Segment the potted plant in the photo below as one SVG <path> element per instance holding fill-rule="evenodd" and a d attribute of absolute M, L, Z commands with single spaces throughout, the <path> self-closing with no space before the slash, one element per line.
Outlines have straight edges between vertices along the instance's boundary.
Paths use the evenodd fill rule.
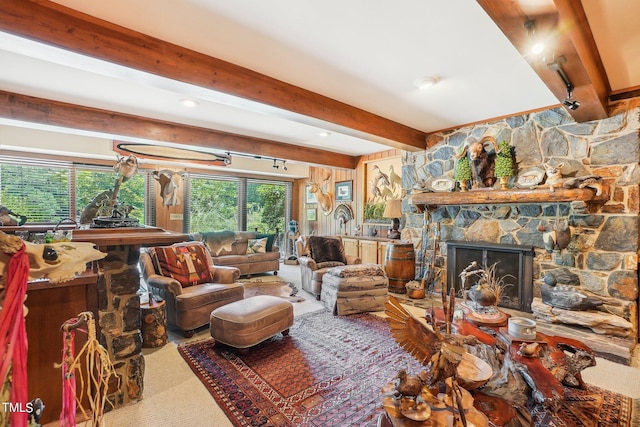
<path fill-rule="evenodd" d="M 502 140 L 499 144 L 495 160 L 495 177 L 499 179 L 501 190 L 506 190 L 509 178 L 514 175 L 514 161 L 512 148 L 506 140 Z"/>
<path fill-rule="evenodd" d="M 467 186 L 468 182 L 472 179 L 472 175 L 470 161 L 467 153 L 463 155 L 464 147 L 460 151 L 455 165 L 454 178 L 460 185 L 460 191 L 467 191 Z"/>

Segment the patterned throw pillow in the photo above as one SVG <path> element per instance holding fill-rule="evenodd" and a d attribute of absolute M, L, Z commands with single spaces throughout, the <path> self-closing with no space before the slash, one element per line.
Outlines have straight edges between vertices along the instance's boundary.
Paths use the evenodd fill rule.
<path fill-rule="evenodd" d="M 262 253 L 265 253 L 266 251 L 267 244 L 268 238 L 265 237 L 265 238 L 249 240 L 246 254 Z"/>
<path fill-rule="evenodd" d="M 213 278 L 210 272 L 206 246 L 201 242 L 190 242 L 186 244 L 180 244 L 163 247 L 155 247 L 150 249 L 149 253 L 158 270 L 163 276 L 170 277 L 180 282 L 183 287 L 186 287 L 198 284 L 212 282 Z"/>
<path fill-rule="evenodd" d="M 258 239 L 264 238 L 266 237 L 267 239 L 266 252 L 271 252 L 273 249 L 274 242 L 275 238 L 275 234 L 256 234 L 255 238 Z"/>

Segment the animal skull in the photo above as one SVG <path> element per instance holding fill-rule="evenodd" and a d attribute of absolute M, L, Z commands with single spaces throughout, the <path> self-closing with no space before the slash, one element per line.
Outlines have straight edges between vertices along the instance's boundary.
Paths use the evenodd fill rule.
<path fill-rule="evenodd" d="M 98 250 L 93 243 L 87 242 L 64 242 L 44 244 L 37 244 L 29 242 L 25 242 L 25 249 L 28 255 L 30 267 L 29 274 L 29 280 L 42 279 L 49 279 L 51 283 L 58 283 L 71 280 L 78 274 L 86 271 L 86 263 L 104 258 L 107 254 Z M 10 257 L 6 254 L 0 251 L 0 282 L 4 282 L 6 278 Z"/>

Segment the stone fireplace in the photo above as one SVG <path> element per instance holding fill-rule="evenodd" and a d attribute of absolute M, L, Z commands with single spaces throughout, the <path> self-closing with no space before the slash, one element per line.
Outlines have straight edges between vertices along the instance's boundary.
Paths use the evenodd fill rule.
<path fill-rule="evenodd" d="M 455 288 L 457 295 L 462 287 L 460 272 L 474 261 L 480 266 L 487 266 L 496 265 L 496 276 L 504 279 L 504 294 L 499 306 L 517 310 L 530 312 L 533 295 L 533 247 L 529 246 L 502 244 L 495 244 L 483 242 L 449 241 L 446 243 L 447 253 L 447 265 L 446 269 L 447 289 Z M 472 283 L 467 283 L 467 288 Z"/>
<path fill-rule="evenodd" d="M 492 244 L 532 247 L 532 296 L 534 305 L 541 297 L 541 277 L 551 272 L 560 283 L 602 299 L 604 303 L 598 314 L 615 324 L 624 325 L 618 330 L 588 329 L 579 324 L 571 324 L 571 317 L 560 322 L 559 326 L 570 324 L 570 330 L 560 332 L 585 339 L 583 332 L 599 336 L 591 346 L 616 347 L 615 361 L 628 362 L 638 339 L 638 244 L 640 201 L 640 98 L 623 101 L 613 106 L 608 119 L 578 124 L 561 108 L 512 117 L 486 124 L 480 124 L 434 134 L 427 140 L 427 151 L 403 154 L 403 186 L 408 193 L 403 202 L 404 226 L 402 238 L 413 242 L 416 251 L 422 259 L 429 259 L 433 243 L 431 234 L 424 231 L 425 211 L 431 224 L 438 222 L 441 228 L 437 265 L 444 270 L 449 262 L 448 242 L 488 242 Z M 489 134 L 499 141 L 506 139 L 514 148 L 519 171 L 538 166 L 545 162 L 556 164 L 564 161 L 563 173 L 565 177 L 599 175 L 607 191 L 605 196 L 596 201 L 583 197 L 562 197 L 539 190 L 536 198 L 520 196 L 515 180 L 511 178 L 510 189 L 502 191 L 494 189 L 469 193 L 495 194 L 469 201 L 460 193 L 427 193 L 428 197 L 415 197 L 414 188 L 424 188 L 432 179 L 444 177 L 452 178 L 455 164 L 454 154 L 469 140 L 477 140 Z M 544 230 L 550 230 L 559 223 L 566 224 L 570 233 L 568 245 L 562 250 L 545 249 Z M 447 195 L 454 195 L 456 202 L 451 202 Z"/>

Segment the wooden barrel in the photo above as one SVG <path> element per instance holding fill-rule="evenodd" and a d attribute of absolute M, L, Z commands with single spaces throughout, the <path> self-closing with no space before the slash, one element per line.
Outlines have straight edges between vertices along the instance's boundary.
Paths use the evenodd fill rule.
<path fill-rule="evenodd" d="M 415 278 L 415 251 L 412 243 L 400 242 L 389 242 L 386 247 L 384 267 L 387 276 L 389 280 L 389 291 L 396 293 L 406 293 L 406 284 Z"/>

